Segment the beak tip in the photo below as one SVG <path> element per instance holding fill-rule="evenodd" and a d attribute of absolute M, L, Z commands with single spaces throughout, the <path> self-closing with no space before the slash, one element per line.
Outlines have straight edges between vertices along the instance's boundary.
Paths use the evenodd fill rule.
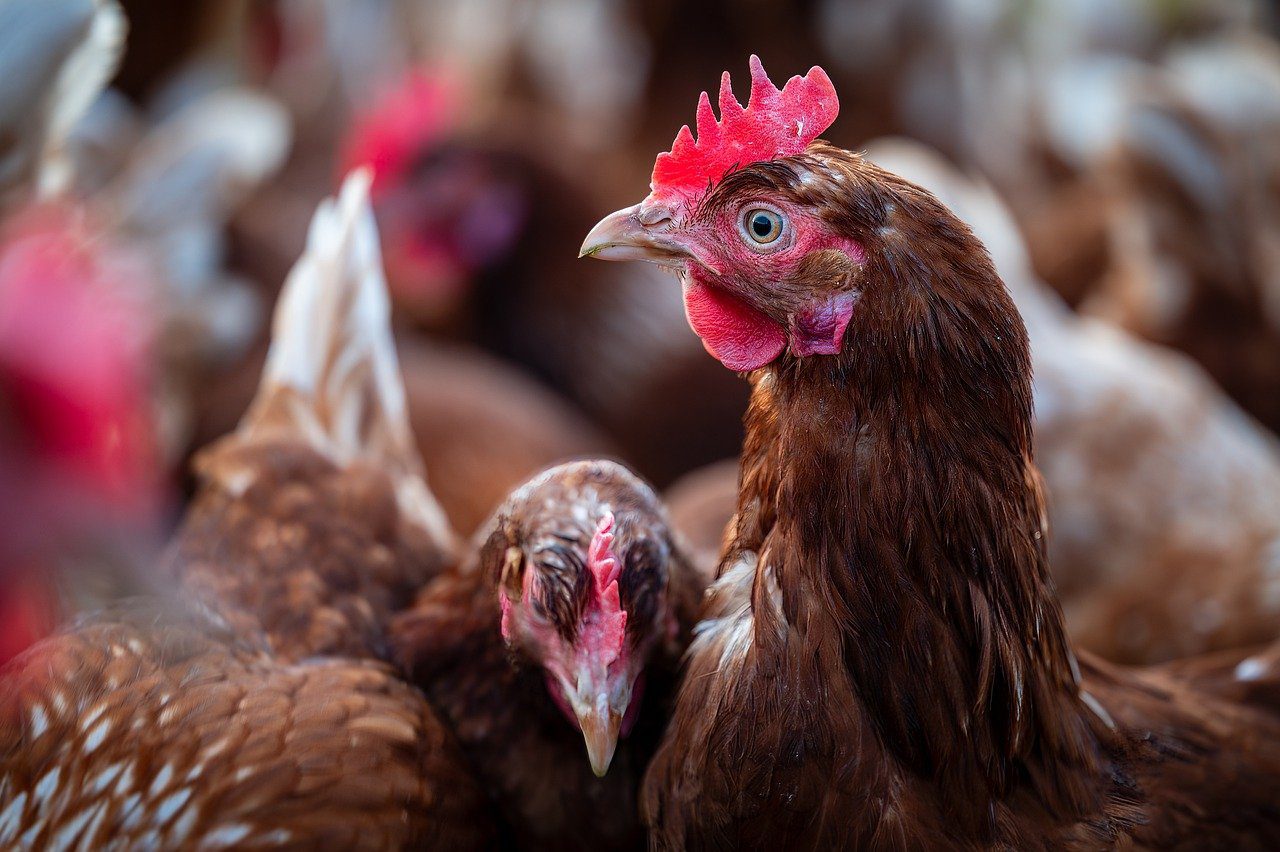
<path fill-rule="evenodd" d="M 620 729 L 621 717 L 614 712 L 603 719 L 597 716 L 583 716 L 580 720 L 589 760 L 593 773 L 600 778 L 605 776 L 615 755 Z"/>

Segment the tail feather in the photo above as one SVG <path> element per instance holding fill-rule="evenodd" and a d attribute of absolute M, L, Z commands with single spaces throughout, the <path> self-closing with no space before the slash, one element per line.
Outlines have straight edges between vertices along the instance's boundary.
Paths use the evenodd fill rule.
<path fill-rule="evenodd" d="M 241 443 L 287 440 L 304 442 L 342 467 L 358 459 L 378 465 L 396 477 L 402 508 L 436 532 L 446 534 L 444 515 L 423 481 L 423 467 L 409 425 L 404 387 L 390 325 L 390 304 L 381 261 L 378 235 L 369 201 L 370 173 L 363 169 L 349 174 L 337 199 L 323 201 L 311 224 L 304 253 L 288 276 L 276 306 L 270 347 L 258 392 L 236 433 Z"/>

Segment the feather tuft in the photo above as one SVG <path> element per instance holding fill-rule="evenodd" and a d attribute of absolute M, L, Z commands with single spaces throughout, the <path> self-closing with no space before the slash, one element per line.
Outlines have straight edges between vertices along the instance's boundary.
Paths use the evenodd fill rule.
<path fill-rule="evenodd" d="M 270 348 L 257 396 L 239 426 L 238 437 L 243 442 L 282 440 L 302 441 L 341 466 L 357 460 L 370 461 L 396 476 L 400 507 L 432 531 L 447 536 L 447 521 L 422 478 L 423 468 L 409 424 L 404 387 L 390 325 L 390 305 L 381 260 L 379 239 L 369 200 L 371 172 L 361 168 L 348 175 L 336 200 L 328 199 L 321 204 L 311 224 L 304 253 L 289 274 L 276 307 Z"/>

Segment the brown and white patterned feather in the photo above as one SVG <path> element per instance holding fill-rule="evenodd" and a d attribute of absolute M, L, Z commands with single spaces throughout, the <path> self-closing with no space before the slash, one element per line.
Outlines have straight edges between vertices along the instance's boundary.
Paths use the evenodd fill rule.
<path fill-rule="evenodd" d="M 426 580 L 454 558 L 453 533 L 426 484 L 407 418 L 404 387 L 390 330 L 388 301 L 374 222 L 368 203 L 368 175 L 359 171 L 349 178 L 338 200 L 322 204 L 311 227 L 306 250 L 286 282 L 276 310 L 271 347 L 257 396 L 237 430 L 198 456 L 199 491 L 168 561 L 170 572 L 233 623 L 259 624 L 267 631 L 274 653 L 297 659 L 316 654 L 381 655 L 383 624 Z"/>
<path fill-rule="evenodd" d="M 183 605 L 161 598 L 128 610 L 95 615 L 34 647 L 0 674 L 0 846 L 26 848 L 484 848 L 489 832 L 483 797 L 451 735 L 420 693 L 378 661 L 386 619 L 445 558 L 437 514 L 409 443 L 367 199 L 367 178 L 358 174 L 318 215 L 307 253 L 287 285 L 277 321 L 275 346 L 259 400 L 240 431 L 209 451 L 201 460 L 203 484 L 166 560 Z"/>
<path fill-rule="evenodd" d="M 478 848 L 485 839 L 478 792 L 453 742 L 419 695 L 379 663 L 332 659 L 282 665 L 258 642 L 234 639 L 225 629 L 194 616 L 137 608 L 96 617 L 38 645 L 11 665 L 0 704 L 0 846 L 10 848 L 107 849 L 172 848 Z"/>

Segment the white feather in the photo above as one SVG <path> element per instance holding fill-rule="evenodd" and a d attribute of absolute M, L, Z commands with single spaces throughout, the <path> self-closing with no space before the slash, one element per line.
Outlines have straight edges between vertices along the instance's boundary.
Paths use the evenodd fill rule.
<path fill-rule="evenodd" d="M 444 514 L 422 479 L 422 466 L 409 425 L 404 387 L 390 325 L 390 304 L 382 266 L 378 234 L 369 201 L 370 171 L 361 168 L 348 176 L 337 199 L 323 201 L 311 223 L 305 251 L 286 280 L 274 314 L 272 339 L 258 393 L 239 430 L 243 440 L 254 440 L 266 436 L 303 440 L 341 466 L 360 458 L 372 460 L 397 477 L 397 492 L 402 510 L 434 534 L 450 536 Z"/>
<path fill-rule="evenodd" d="M 96 0 L 94 15 L 84 39 L 63 63 L 53 84 L 47 112 L 43 154 L 37 180 L 37 192 L 42 197 L 48 197 L 65 189 L 71 178 L 70 166 L 61 149 L 72 128 L 102 91 L 116 72 L 123 53 L 128 24 L 124 13 L 116 0 Z"/>

